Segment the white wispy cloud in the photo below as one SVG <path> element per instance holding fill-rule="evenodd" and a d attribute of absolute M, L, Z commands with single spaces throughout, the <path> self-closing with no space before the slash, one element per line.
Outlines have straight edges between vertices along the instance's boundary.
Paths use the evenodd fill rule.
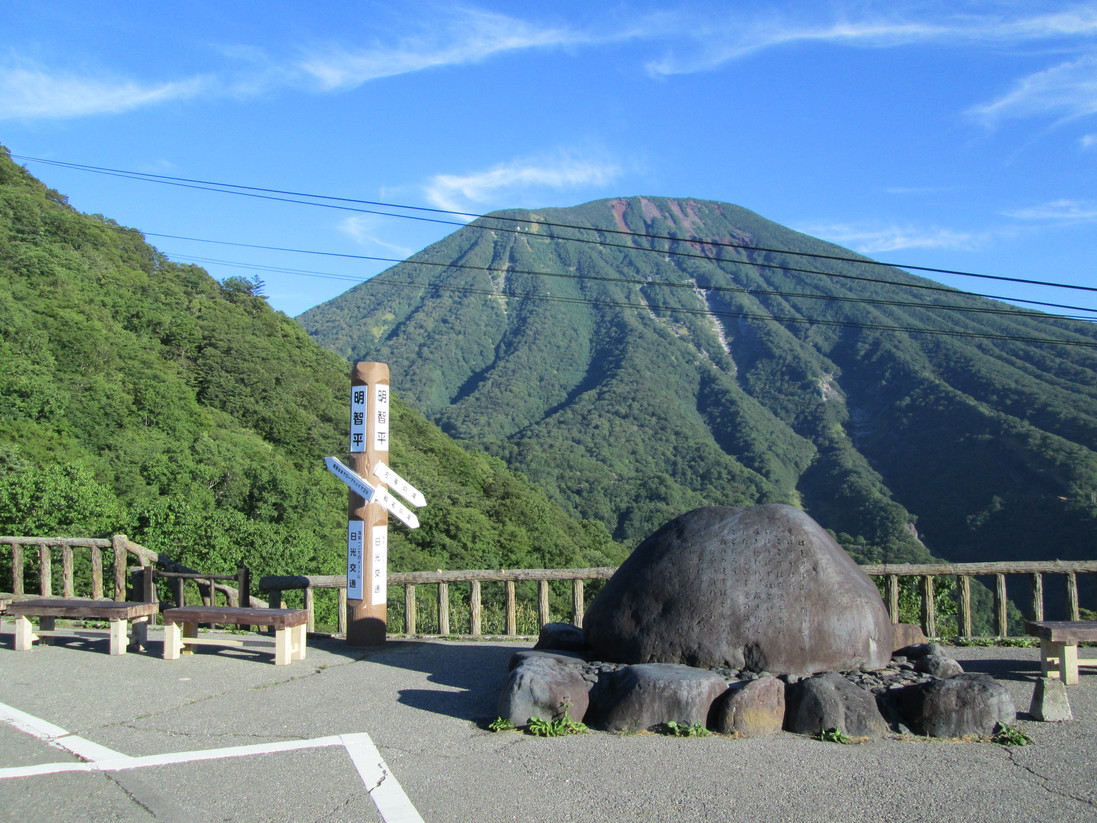
<path fill-rule="evenodd" d="M 1061 199 L 1029 207 L 1005 212 L 1006 216 L 1021 220 L 1051 222 L 1088 222 L 1097 221 L 1097 200 Z"/>
<path fill-rule="evenodd" d="M 377 232 L 380 227 L 376 218 L 368 215 L 356 215 L 345 218 L 337 226 L 338 230 L 349 237 L 357 244 L 361 246 L 378 248 L 390 252 L 401 258 L 409 257 L 415 250 L 410 248 L 382 240 L 378 237 Z"/>
<path fill-rule="evenodd" d="M 923 227 L 911 225 L 860 223 L 825 223 L 805 224 L 797 227 L 798 231 L 845 246 L 863 254 L 877 254 L 909 249 L 929 249 L 970 250 L 982 246 L 986 238 L 979 234 L 938 227 Z"/>
<path fill-rule="evenodd" d="M 802 43 L 822 43 L 846 47 L 887 48 L 920 44 L 950 45 L 1022 43 L 1057 38 L 1088 38 L 1097 35 L 1097 10 L 1090 5 L 1080 5 L 1051 13 L 1020 16 L 990 13 L 978 14 L 904 14 L 901 6 L 890 6 L 883 10 L 865 10 L 858 17 L 846 12 L 832 12 L 821 3 L 813 20 L 805 20 L 802 13 L 792 15 L 776 13 L 751 19 L 740 15 L 729 15 L 724 21 L 695 21 L 689 27 L 692 45 L 647 64 L 648 71 L 656 76 L 708 71 L 770 49 Z"/>
<path fill-rule="evenodd" d="M 1081 137 L 1079 141 L 1080 145 L 1083 150 L 1087 150 L 1097 146 L 1097 134 L 1088 134 Z"/>
<path fill-rule="evenodd" d="M 1096 52 L 1027 76 L 1017 81 L 1009 92 L 996 99 L 971 108 L 968 114 L 989 126 L 993 126 L 1004 120 L 1042 116 L 1070 119 L 1097 113 L 1097 52 Z"/>
<path fill-rule="evenodd" d="M 209 77 L 193 77 L 185 80 L 152 84 L 123 78 L 101 77 L 51 72 L 40 66 L 24 63 L 11 63 L 0 67 L 0 119 L 66 118 L 102 114 L 116 114 L 147 106 L 195 97 L 210 85 Z"/>
<path fill-rule="evenodd" d="M 410 73 L 437 67 L 474 64 L 501 53 L 543 48 L 583 45 L 605 37 L 562 26 L 540 25 L 509 16 L 488 11 L 464 8 L 431 16 L 431 25 L 392 44 L 379 43 L 361 48 L 332 47 L 314 51 L 296 64 L 297 68 L 326 90 L 353 88 L 375 79 Z"/>
<path fill-rule="evenodd" d="M 554 158 L 517 160 L 498 164 L 486 170 L 461 175 L 453 174 L 438 174 L 432 177 L 423 188 L 429 202 L 441 208 L 459 212 L 479 209 L 505 199 L 509 205 L 516 205 L 543 191 L 607 185 L 617 179 L 622 173 L 621 167 L 615 163 L 572 156 L 562 156 Z"/>

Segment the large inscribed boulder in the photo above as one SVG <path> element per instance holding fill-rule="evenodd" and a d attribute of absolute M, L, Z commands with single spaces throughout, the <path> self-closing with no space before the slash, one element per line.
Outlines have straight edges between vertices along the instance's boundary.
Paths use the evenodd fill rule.
<path fill-rule="evenodd" d="M 794 674 L 884 668 L 892 650 L 892 625 L 876 586 L 837 543 L 804 512 L 787 505 L 764 505 L 750 508 L 712 507 L 697 509 L 671 521 L 639 545 L 592 602 L 583 624 L 587 641 L 602 659 L 626 663 L 679 663 L 702 668 L 724 668 Z"/>

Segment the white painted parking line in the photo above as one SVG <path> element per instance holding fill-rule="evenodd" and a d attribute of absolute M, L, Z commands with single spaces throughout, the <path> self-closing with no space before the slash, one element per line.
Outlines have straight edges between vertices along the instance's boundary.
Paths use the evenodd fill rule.
<path fill-rule="evenodd" d="M 82 762 L 63 762 L 21 767 L 0 768 L 0 779 L 11 779 L 66 772 L 109 772 L 210 760 L 262 755 L 297 750 L 337 746 L 344 747 L 382 817 L 386 823 L 423 823 L 422 819 L 383 759 L 369 735 L 363 732 L 318 738 L 135 757 L 124 755 L 75 735 L 55 725 L 0 703 L 0 721 L 80 758 Z"/>

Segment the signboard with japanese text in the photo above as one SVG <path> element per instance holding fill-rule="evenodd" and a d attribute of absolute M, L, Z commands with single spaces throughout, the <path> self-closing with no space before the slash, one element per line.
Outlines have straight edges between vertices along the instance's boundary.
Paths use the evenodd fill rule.
<path fill-rule="evenodd" d="M 351 599 L 363 600 L 364 591 L 363 578 L 365 569 L 364 564 L 365 559 L 364 544 L 364 522 L 359 520 L 349 520 L 348 525 L 347 580 L 347 596 Z"/>
<path fill-rule="evenodd" d="M 387 603 L 387 526 L 380 525 L 372 527 L 372 531 L 370 544 L 372 576 L 371 580 L 370 603 L 374 606 Z"/>
<path fill-rule="evenodd" d="M 373 441 L 372 450 L 388 452 L 389 446 L 389 386 L 385 384 L 376 384 L 374 388 L 374 400 L 372 413 L 373 417 Z"/>

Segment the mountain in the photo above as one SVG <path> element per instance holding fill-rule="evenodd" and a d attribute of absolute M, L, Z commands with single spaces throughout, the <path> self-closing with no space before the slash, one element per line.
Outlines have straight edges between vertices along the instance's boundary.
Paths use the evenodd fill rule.
<path fill-rule="evenodd" d="M 406 261 L 297 318 L 312 338 L 345 358 L 386 360 L 405 399 L 453 437 L 497 455 L 544 489 L 576 517 L 599 520 L 627 546 L 696 505 L 786 502 L 801 506 L 864 562 L 1093 557 L 1097 519 L 1097 327 L 959 292 L 793 231 L 729 203 L 634 196 L 568 208 L 500 212 L 478 219 Z"/>
<path fill-rule="evenodd" d="M 94 536 L 118 532 L 200 570 L 220 573 L 245 563 L 258 575 L 336 573 L 345 568 L 346 488 L 326 471 L 322 458 L 347 451 L 350 365 L 313 342 L 292 319 L 269 308 L 258 282 L 231 277 L 220 284 L 199 267 L 174 264 L 145 242 L 141 234 L 101 216 L 80 214 L 11 160 L 0 146 L 0 534 Z M 392 466 L 428 496 L 420 530 L 390 529 L 390 566 L 395 570 L 612 565 L 626 554 L 600 524 L 577 522 L 497 458 L 464 450 L 395 396 L 392 408 Z M 0 553 L 0 581 L 6 580 L 9 557 Z"/>

